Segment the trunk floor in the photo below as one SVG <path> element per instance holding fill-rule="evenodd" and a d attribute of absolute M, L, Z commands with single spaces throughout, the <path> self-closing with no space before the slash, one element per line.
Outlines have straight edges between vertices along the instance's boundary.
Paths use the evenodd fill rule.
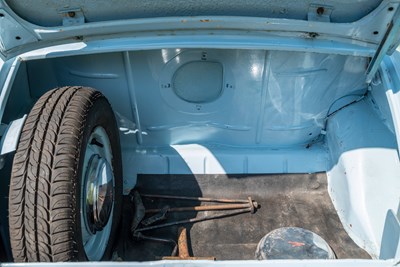
<path fill-rule="evenodd" d="M 325 172 L 315 174 L 241 175 L 139 175 L 136 189 L 141 193 L 187 196 L 246 199 L 250 197 L 259 203 L 260 207 L 255 214 L 247 213 L 225 218 L 183 225 L 188 229 L 189 252 L 191 256 L 202 257 L 214 256 L 218 260 L 249 260 L 254 259 L 257 245 L 260 239 L 272 230 L 282 227 L 300 227 L 313 231 L 327 241 L 335 253 L 338 259 L 355 258 L 360 259 L 367 259 L 371 258 L 363 249 L 359 248 L 345 232 L 332 203 L 327 190 L 327 178 Z M 117 254 L 123 261 L 140 261 L 159 260 L 163 257 L 171 254 L 173 246 L 169 244 L 158 243 L 153 241 L 134 241 L 130 233 L 130 225 L 135 209 L 127 196 L 124 201 L 124 210 L 122 222 L 121 234 L 117 248 Z M 182 206 L 188 206 L 213 203 L 142 198 L 145 208 L 154 208 Z M 143 234 L 150 236 L 177 240 L 178 225 L 170 227 L 143 232 Z M 181 212 L 169 213 L 166 222 L 223 213 L 219 211 L 207 212 Z"/>

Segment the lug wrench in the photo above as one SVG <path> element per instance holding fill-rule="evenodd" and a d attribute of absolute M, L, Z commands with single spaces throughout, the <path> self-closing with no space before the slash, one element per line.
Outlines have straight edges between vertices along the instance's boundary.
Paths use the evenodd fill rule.
<path fill-rule="evenodd" d="M 195 206 L 189 207 L 180 207 L 168 208 L 167 211 L 170 212 L 176 212 L 195 211 L 203 211 L 220 210 L 224 210 L 241 209 L 254 207 L 252 208 L 256 209 L 258 208 L 258 203 L 254 201 L 249 197 L 245 204 L 234 204 L 212 205 Z M 164 211 L 166 209 L 149 209 L 145 211 L 147 212 L 145 213 L 156 213 Z"/>

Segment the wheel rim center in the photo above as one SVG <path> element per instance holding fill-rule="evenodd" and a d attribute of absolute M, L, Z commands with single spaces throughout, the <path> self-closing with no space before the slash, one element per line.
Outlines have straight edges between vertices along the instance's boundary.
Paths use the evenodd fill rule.
<path fill-rule="evenodd" d="M 96 154 L 91 156 L 86 173 L 85 199 L 86 213 L 86 226 L 89 232 L 94 233 L 103 230 L 109 220 L 113 205 L 113 199 L 114 191 L 113 178 L 114 180 L 112 169 L 109 163 L 99 155 Z"/>

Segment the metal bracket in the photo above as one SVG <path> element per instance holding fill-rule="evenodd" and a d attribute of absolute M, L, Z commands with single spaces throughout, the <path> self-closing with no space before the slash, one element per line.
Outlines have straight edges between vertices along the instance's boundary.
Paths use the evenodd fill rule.
<path fill-rule="evenodd" d="M 23 117 L 17 120 L 12 121 L 5 131 L 2 137 L 1 136 L 0 151 L 0 155 L 4 155 L 11 152 L 16 151 L 19 140 L 19 139 L 24 123 L 26 119 L 27 115 L 24 115 Z"/>
<path fill-rule="evenodd" d="M 310 6 L 308 12 L 308 20 L 310 21 L 329 22 L 331 21 L 330 17 L 334 7 L 330 6 L 315 4 L 310 4 Z"/>
<path fill-rule="evenodd" d="M 81 25 L 85 23 L 85 18 L 83 12 L 80 8 L 72 8 L 68 9 L 60 10 L 58 13 L 63 15 L 63 26 L 70 26 Z"/>
<path fill-rule="evenodd" d="M 370 84 L 378 70 L 383 59 L 389 51 L 391 49 L 392 45 L 396 39 L 399 35 L 400 31 L 400 10 L 397 5 L 396 11 L 388 25 L 387 29 L 383 38 L 378 48 L 367 69 L 366 74 L 366 82 Z"/>
<path fill-rule="evenodd" d="M 29 43 L 37 41 L 37 39 L 30 31 L 25 28 L 16 20 L 4 9 L 0 9 L 0 52 L 4 52 L 14 47 L 20 46 Z"/>

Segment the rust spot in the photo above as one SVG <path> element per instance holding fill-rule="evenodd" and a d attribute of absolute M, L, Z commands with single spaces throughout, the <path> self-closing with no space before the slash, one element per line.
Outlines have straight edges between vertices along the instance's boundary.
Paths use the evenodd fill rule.
<path fill-rule="evenodd" d="M 316 11 L 318 15 L 323 15 L 323 14 L 325 11 L 323 7 L 318 7 Z"/>
<path fill-rule="evenodd" d="M 208 19 L 204 19 L 200 20 L 200 22 L 210 22 L 210 20 Z"/>
<path fill-rule="evenodd" d="M 73 11 L 71 11 L 67 13 L 68 16 L 72 18 L 76 16 L 76 13 Z"/>
<path fill-rule="evenodd" d="M 300 247 L 305 245 L 305 243 L 292 241 L 288 241 L 288 243 L 292 245 L 292 247 Z"/>
<path fill-rule="evenodd" d="M 185 19 L 181 20 L 181 23 L 186 23 L 187 21 L 188 20 Z"/>

